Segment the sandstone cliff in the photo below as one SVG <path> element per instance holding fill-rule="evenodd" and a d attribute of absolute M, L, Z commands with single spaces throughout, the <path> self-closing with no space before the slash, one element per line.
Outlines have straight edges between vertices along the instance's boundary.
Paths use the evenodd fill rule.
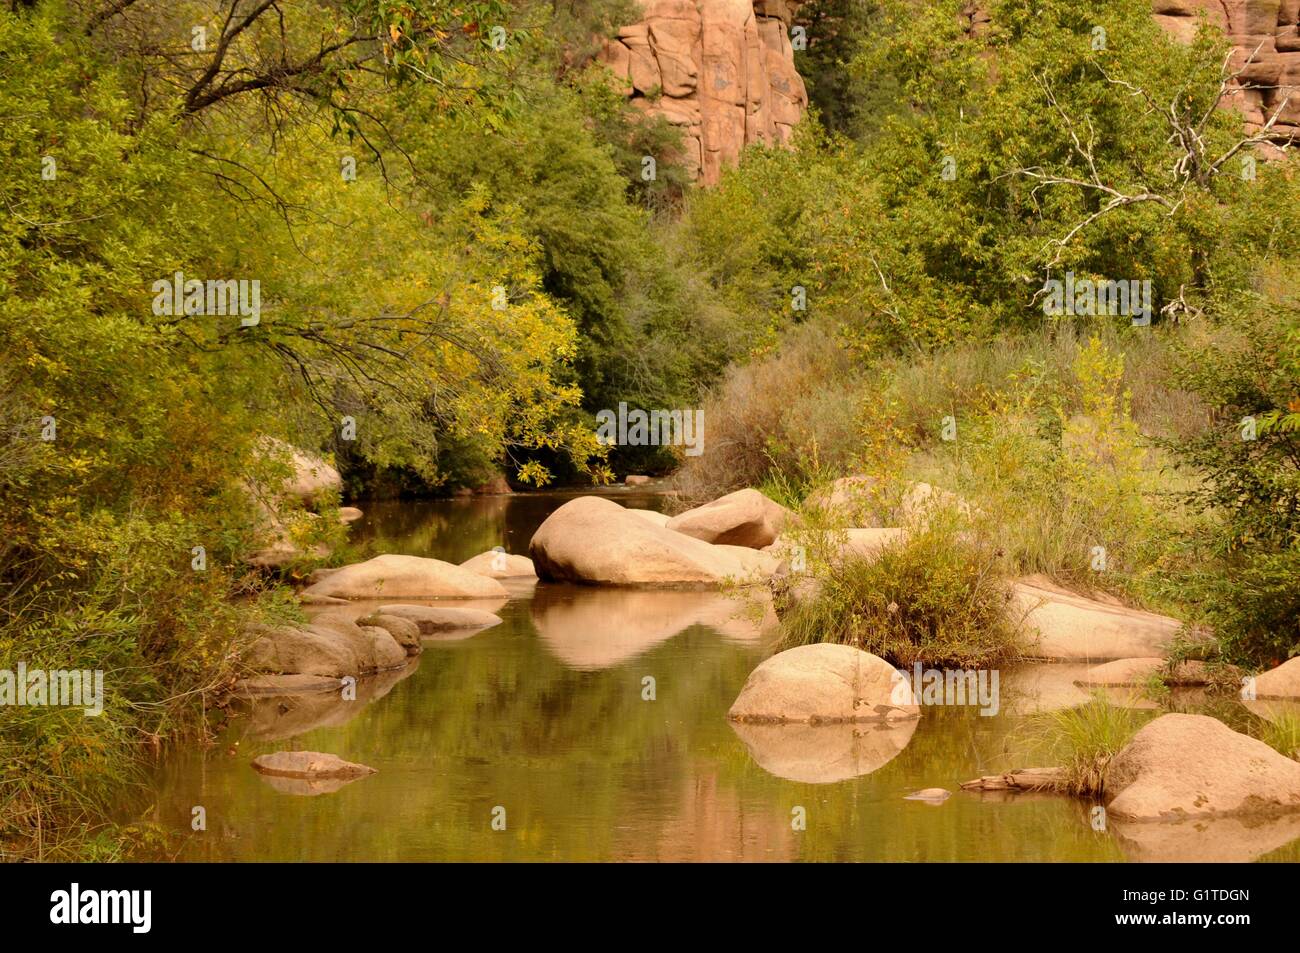
<path fill-rule="evenodd" d="M 1233 71 L 1241 70 L 1234 99 L 1243 111 L 1250 131 L 1255 132 L 1281 108 L 1280 114 L 1270 130 L 1270 138 L 1280 143 L 1295 137 L 1300 141 L 1300 37 L 1296 28 L 1300 20 L 1300 0 L 1152 0 L 1157 23 L 1175 38 L 1189 43 L 1198 26 L 1198 14 L 1203 12 L 1210 22 L 1223 29 L 1235 48 L 1230 67 Z"/>
<path fill-rule="evenodd" d="M 621 28 L 600 54 L 601 61 L 614 72 L 635 105 L 682 128 L 687 170 L 706 185 L 716 182 L 724 165 L 734 163 L 744 145 L 786 143 L 808 104 L 804 84 L 796 68 L 789 30 L 798 0 L 643 0 L 643 22 Z"/>

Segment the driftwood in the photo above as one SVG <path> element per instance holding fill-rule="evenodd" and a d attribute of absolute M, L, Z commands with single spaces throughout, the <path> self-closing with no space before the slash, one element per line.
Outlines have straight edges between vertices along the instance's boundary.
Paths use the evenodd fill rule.
<path fill-rule="evenodd" d="M 961 784 L 962 790 L 1001 791 L 1053 791 L 1065 793 L 1067 789 L 1067 778 L 1064 769 L 1055 767 L 1017 769 L 1006 773 L 981 777 Z"/>

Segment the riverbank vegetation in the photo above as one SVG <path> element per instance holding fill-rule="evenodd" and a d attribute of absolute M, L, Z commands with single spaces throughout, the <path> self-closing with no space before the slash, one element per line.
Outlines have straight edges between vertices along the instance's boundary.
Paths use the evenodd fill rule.
<path fill-rule="evenodd" d="M 235 673 L 245 624 L 292 611 L 279 581 L 244 564 L 260 517 L 249 487 L 273 486 L 289 469 L 264 436 L 328 455 L 343 471 L 346 494 L 450 492 L 507 475 L 518 486 L 680 468 L 682 495 L 701 501 L 742 486 L 764 486 L 794 504 L 841 475 L 865 474 L 895 497 L 921 480 L 970 502 L 968 546 L 923 534 L 872 567 L 849 567 L 803 626 L 907 658 L 925 629 L 951 660 L 974 664 L 1009 651 L 999 629 L 980 626 L 1011 575 L 1036 573 L 1175 614 L 1214 634 L 1219 657 L 1252 668 L 1282 661 L 1300 645 L 1300 232 L 1291 226 L 1300 192 L 1293 159 L 1250 164 L 1239 115 L 1219 107 L 1226 45 L 1208 32 L 1189 47 L 1165 38 L 1140 0 L 990 2 L 992 26 L 973 32 L 955 2 L 812 3 L 800 16 L 838 26 L 807 61 L 815 107 L 788 150 L 750 150 L 714 189 L 693 188 L 673 160 L 676 132 L 631 108 L 591 59 L 592 38 L 636 17 L 621 4 L 304 2 L 285 5 L 21 0 L 0 11 L 0 192 L 6 208 L 0 235 L 0 667 L 97 668 L 110 675 L 104 715 L 93 720 L 58 708 L 0 707 L 0 842 L 7 857 L 123 856 L 145 832 L 108 823 L 115 791 L 166 743 L 203 734 L 214 703 Z M 607 449 L 594 440 L 594 411 L 619 406 L 686 408 L 704 402 L 705 454 L 678 460 L 656 447 Z M 1066 276 L 1151 283 L 1149 325 L 1125 316 L 1045 314 L 1042 288 Z M 157 313 L 153 283 L 174 277 L 259 282 L 259 314 Z M 639 176 L 645 154 L 662 156 L 654 181 Z"/>

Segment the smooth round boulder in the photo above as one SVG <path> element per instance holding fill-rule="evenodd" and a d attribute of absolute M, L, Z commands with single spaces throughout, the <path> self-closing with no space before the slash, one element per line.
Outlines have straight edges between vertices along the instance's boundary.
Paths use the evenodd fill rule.
<path fill-rule="evenodd" d="M 582 497 L 569 501 L 552 513 L 533 535 L 529 550 L 539 577 L 545 581 L 624 586 L 650 586 L 713 587 L 730 580 L 751 581 L 753 569 L 728 550 L 654 524 L 605 498 Z"/>
<path fill-rule="evenodd" d="M 383 629 L 405 650 L 408 656 L 420 654 L 422 647 L 419 627 L 414 621 L 398 616 L 376 612 L 358 619 L 358 625 Z"/>
<path fill-rule="evenodd" d="M 507 553 L 497 550 L 490 550 L 479 554 L 461 563 L 461 568 L 495 579 L 536 578 L 536 573 L 532 560 L 525 556 Z"/>
<path fill-rule="evenodd" d="M 340 506 L 339 511 L 339 522 L 346 525 L 361 519 L 365 513 L 359 508 L 352 506 Z"/>
<path fill-rule="evenodd" d="M 752 672 L 728 714 L 733 721 L 756 723 L 791 723 L 891 722 L 919 718 L 920 710 L 904 676 L 880 657 L 846 645 L 821 643 L 791 648 L 767 659 Z"/>
<path fill-rule="evenodd" d="M 624 480 L 624 484 L 630 487 L 643 486 L 651 483 L 651 477 L 646 475 L 634 474 L 628 474 Z"/>
<path fill-rule="evenodd" d="M 498 581 L 461 567 L 440 560 L 406 555 L 384 554 L 363 562 L 343 567 L 305 589 L 304 594 L 350 599 L 406 598 L 432 599 L 456 599 L 506 597 L 509 593 Z"/>
<path fill-rule="evenodd" d="M 709 503 L 683 512 L 668 521 L 666 528 L 709 543 L 740 546 L 756 549 L 761 549 L 772 544 L 785 524 L 789 511 L 756 490 L 747 488 L 726 495 Z"/>
<path fill-rule="evenodd" d="M 1300 764 L 1282 755 L 1263 742 L 1232 730 L 1216 719 L 1204 715 L 1166 714 L 1146 724 L 1111 760 L 1106 770 L 1104 786 L 1108 812 L 1122 818 L 1163 819 L 1205 815 L 1265 815 L 1300 809 Z"/>

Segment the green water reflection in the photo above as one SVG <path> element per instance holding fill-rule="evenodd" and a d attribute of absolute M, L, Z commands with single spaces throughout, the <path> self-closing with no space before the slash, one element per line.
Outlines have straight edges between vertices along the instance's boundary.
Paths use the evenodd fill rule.
<path fill-rule="evenodd" d="M 1006 678 L 1004 714 L 983 718 L 973 709 L 928 709 L 910 737 L 883 740 L 851 727 L 805 739 L 774 731 L 741 734 L 724 715 L 750 672 L 769 650 L 770 637 L 710 593 L 618 593 L 573 587 L 543 586 L 516 596 L 500 611 L 505 624 L 460 641 L 430 642 L 411 668 L 366 683 L 356 703 L 328 697 L 272 700 L 238 721 L 216 749 L 183 753 L 167 761 L 157 778 L 158 820 L 188 833 L 193 805 L 206 808 L 208 831 L 189 834 L 181 860 L 639 860 L 1106 861 L 1153 858 L 1150 834 L 1092 830 L 1086 804 L 1054 796 L 1001 798 L 958 792 L 939 807 L 902 798 L 919 787 L 956 788 L 965 779 L 1009 767 L 1021 711 L 1063 703 L 1073 689 L 1064 668 Z M 388 549 L 460 560 L 498 544 L 522 553 L 534 528 L 564 498 L 555 495 L 372 506 L 358 532 Z M 283 793 L 248 767 L 256 754 L 291 748 L 328 752 L 375 767 L 379 773 L 319 797 Z M 1266 828 L 1246 837 L 1248 855 L 1294 860 L 1300 831 Z M 1154 849 L 1161 857 L 1214 839 L 1214 833 L 1190 829 L 1163 833 Z M 506 830 L 492 830 L 493 808 L 505 807 Z M 792 810 L 806 811 L 806 831 L 792 830 Z M 655 679 L 655 700 L 642 699 L 645 677 Z M 656 506 L 653 497 L 628 498 L 629 505 Z M 1241 844 L 1235 829 L 1222 838 Z"/>

